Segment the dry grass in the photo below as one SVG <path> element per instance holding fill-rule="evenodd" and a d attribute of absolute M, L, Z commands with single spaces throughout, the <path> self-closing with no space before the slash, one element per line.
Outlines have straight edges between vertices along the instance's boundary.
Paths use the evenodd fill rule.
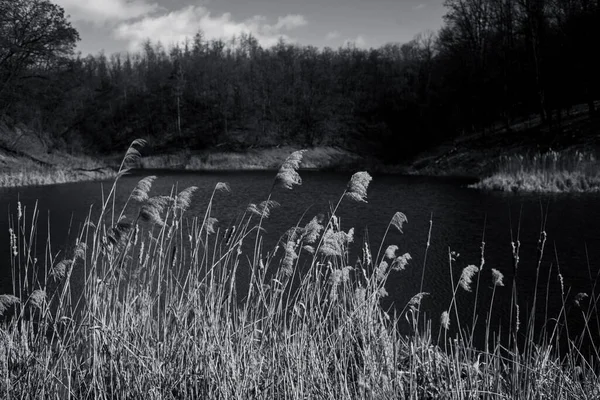
<path fill-rule="evenodd" d="M 3 172 L 0 171 L 0 187 L 14 187 L 43 185 L 60 184 L 65 183 L 98 180 L 105 180 L 114 178 L 116 173 L 109 169 L 104 169 L 96 171 L 81 171 L 59 167 L 35 168 L 27 168 L 16 170 L 10 170 Z"/>
<path fill-rule="evenodd" d="M 475 298 L 491 285 L 496 296 L 509 294 L 497 272 L 481 268 L 471 266 L 455 284 L 447 315 L 455 331 L 432 331 L 431 321 L 422 321 L 421 302 L 427 293 L 417 293 L 406 306 L 400 305 L 392 316 L 381 305 L 388 277 L 417 266 L 394 245 L 373 255 L 367 245 L 358 243 L 362 251 L 358 261 L 348 260 L 354 229 L 343 230 L 335 213 L 346 201 L 366 201 L 370 177 L 365 171 L 354 175 L 327 219 L 311 218 L 286 232 L 275 249 L 263 249 L 261 224 L 273 206 L 278 193 L 300 183 L 295 174 L 299 153 L 281 169 L 263 203 L 255 204 L 237 221 L 235 230 L 218 231 L 212 205 L 229 187 L 223 183 L 217 184 L 203 215 L 185 215 L 194 188 L 164 196 L 151 195 L 152 177 L 141 181 L 122 210 L 111 209 L 119 178 L 140 153 L 130 150 L 96 220 L 90 218 L 73 249 L 60 257 L 49 258 L 45 264 L 30 255 L 38 213 L 19 209 L 11 227 L 13 295 L 0 297 L 3 318 L 0 327 L 0 394 L 6 398 L 55 399 L 280 399 L 389 399 L 408 398 L 472 399 L 545 398 L 560 399 L 599 398 L 600 384 L 595 366 L 587 363 L 574 344 L 566 358 L 560 359 L 554 349 L 563 331 L 549 332 L 547 341 L 535 342 L 528 336 L 524 349 L 511 342 L 504 348 L 500 339 L 491 340 L 487 351 L 477 350 L 468 339 L 469 324 L 458 320 L 456 297 Z M 396 212 L 387 228 L 402 231 L 408 218 Z M 73 278 L 76 274 L 85 277 L 79 297 Z M 401 324 L 410 327 L 411 335 L 399 335 Z M 596 308 L 585 308 L 582 300 L 582 312 L 591 317 Z M 450 272 L 456 255 L 449 253 Z"/>
<path fill-rule="evenodd" d="M 35 158 L 29 158 L 25 155 L 10 154 L 0 149 L 0 187 L 13 187 L 56 184 L 95 180 L 105 180 L 114 178 L 116 173 L 106 166 L 103 162 L 84 155 L 74 156 L 64 152 L 57 151 L 50 153 L 35 154 Z"/>
<path fill-rule="evenodd" d="M 568 192 L 600 192 L 600 166 L 594 155 L 583 153 L 579 151 L 571 152 L 560 152 L 552 151 L 547 153 L 538 153 L 528 156 L 523 155 L 502 157 L 500 161 L 498 171 L 491 176 L 472 186 L 479 189 L 518 192 L 549 192 L 553 193 Z"/>
<path fill-rule="evenodd" d="M 141 161 L 141 167 L 149 169 L 164 169 L 213 170 L 277 170 L 288 155 L 298 149 L 290 147 L 279 147 L 281 148 L 251 149 L 244 152 L 227 152 L 213 151 L 196 154 L 189 154 L 184 152 L 176 154 L 160 155 L 144 157 Z M 355 164 L 361 161 L 360 157 L 343 149 L 331 147 L 320 147 L 307 150 L 304 157 L 303 168 L 322 169 L 344 168 Z"/>

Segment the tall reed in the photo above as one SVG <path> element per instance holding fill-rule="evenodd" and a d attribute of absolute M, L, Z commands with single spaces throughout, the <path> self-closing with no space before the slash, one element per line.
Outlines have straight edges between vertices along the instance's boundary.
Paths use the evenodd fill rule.
<path fill-rule="evenodd" d="M 123 209 L 115 209 L 119 178 L 139 160 L 139 140 L 130 148 L 96 218 L 91 213 L 72 250 L 58 255 L 47 240 L 43 261 L 36 259 L 36 224 L 38 212 L 19 211 L 11 226 L 13 293 L 0 296 L 0 392 L 4 398 L 59 399 L 241 399 L 252 398 L 329 399 L 352 398 L 449 398 L 510 398 L 516 393 L 522 398 L 592 398 L 600 396 L 597 366 L 588 361 L 574 344 L 564 359 L 554 349 L 562 331 L 542 343 L 527 339 L 524 352 L 503 347 L 500 334 L 490 339 L 490 330 L 485 331 L 487 348 L 478 349 L 464 339 L 476 332 L 467 319 L 454 321 L 444 333 L 444 342 L 435 340 L 436 321 L 421 318 L 428 292 L 416 293 L 406 305 L 396 305 L 394 313 L 382 307 L 388 277 L 411 267 L 411 256 L 392 244 L 373 255 L 367 243 L 357 243 L 361 251 L 357 263 L 349 259 L 349 249 L 354 243 L 354 229 L 342 227 L 336 211 L 349 201 L 366 201 L 371 176 L 365 172 L 354 173 L 329 216 L 301 221 L 284 233 L 275 249 L 264 249 L 262 223 L 273 211 L 280 188 L 290 189 L 302 182 L 298 173 L 303 153 L 294 153 L 282 166 L 265 201 L 250 205 L 233 227 L 221 232 L 211 206 L 230 187 L 218 182 L 202 215 L 187 215 L 196 187 L 161 195 L 151 194 L 155 177 L 144 178 L 136 185 Z M 506 294 L 500 271 L 468 266 L 455 283 L 449 309 L 458 317 L 457 298 L 472 299 L 473 274 L 484 274 L 493 289 L 486 326 L 490 328 L 494 298 Z M 597 309 L 581 295 L 578 300 L 591 337 Z M 407 217 L 398 211 L 388 226 L 403 232 Z M 403 324 L 411 329 L 410 335 L 399 334 Z M 76 285 L 75 275 L 83 279 L 82 288 Z M 475 297 L 484 291 L 485 285 L 475 291 Z M 453 315 L 446 312 L 447 323 Z"/>
<path fill-rule="evenodd" d="M 472 187 L 491 190 L 533 192 L 593 192 L 600 191 L 600 167 L 594 153 L 575 151 L 551 151 L 543 153 L 521 154 L 504 156 L 499 159 L 496 172 Z"/>

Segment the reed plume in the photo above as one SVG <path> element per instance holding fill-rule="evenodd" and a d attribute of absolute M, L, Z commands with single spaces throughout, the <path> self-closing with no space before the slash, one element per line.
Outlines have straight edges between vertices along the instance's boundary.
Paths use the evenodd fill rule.
<path fill-rule="evenodd" d="M 41 309 L 46 299 L 46 291 L 41 289 L 35 289 L 31 294 L 28 300 L 29 304 L 34 307 L 40 309 Z"/>
<path fill-rule="evenodd" d="M 317 217 L 313 217 L 313 219 L 309 222 L 308 222 L 304 228 L 304 235 L 303 239 L 304 243 L 309 244 L 314 244 L 318 238 L 321 232 L 323 231 L 324 227 L 321 223 L 322 223 L 322 218 Z"/>
<path fill-rule="evenodd" d="M 68 271 L 68 269 L 72 266 L 73 262 L 73 260 L 62 260 L 51 270 L 50 275 L 53 279 L 57 281 L 63 279 L 66 275 Z"/>
<path fill-rule="evenodd" d="M 504 276 L 503 275 L 499 270 L 493 268 L 491 269 L 492 273 L 492 278 L 494 286 L 504 286 L 503 280 Z"/>
<path fill-rule="evenodd" d="M 275 182 L 287 189 L 291 189 L 295 185 L 302 185 L 302 180 L 300 176 L 297 171 L 301 163 L 304 154 L 307 150 L 300 150 L 292 153 L 284 162 L 281 166 L 275 178 Z"/>
<path fill-rule="evenodd" d="M 249 204 L 247 211 L 248 211 L 263 218 L 268 218 L 270 215 L 272 209 L 277 207 L 281 204 L 273 200 L 265 200 L 257 205 L 253 203 Z"/>
<path fill-rule="evenodd" d="M 138 202 L 143 202 L 147 201 L 149 197 L 148 194 L 151 189 L 154 180 L 158 177 L 154 176 L 147 176 L 139 181 L 132 193 L 131 198 Z"/>
<path fill-rule="evenodd" d="M 401 271 L 405 269 L 409 262 L 412 258 L 410 254 L 406 253 L 402 255 L 397 257 L 396 258 L 393 262 L 391 268 L 396 271 Z"/>
<path fill-rule="evenodd" d="M 172 202 L 172 198 L 168 196 L 156 196 L 148 199 L 142 207 L 140 211 L 140 216 L 143 220 L 162 226 L 164 225 L 164 221 L 161 215 L 165 208 Z"/>
<path fill-rule="evenodd" d="M 416 312 L 420 307 L 423 297 L 424 297 L 430 294 L 429 292 L 420 292 L 412 297 L 409 301 L 407 305 L 408 308 L 412 311 Z"/>
<path fill-rule="evenodd" d="M 345 195 L 351 199 L 360 202 L 367 202 L 366 198 L 367 196 L 367 189 L 373 178 L 366 172 L 362 171 L 354 174 L 348 184 L 347 189 Z"/>
<path fill-rule="evenodd" d="M 385 258 L 388 259 L 394 259 L 396 256 L 396 251 L 398 250 L 398 246 L 396 245 L 389 245 L 385 252 Z"/>
<path fill-rule="evenodd" d="M 401 212 L 396 212 L 392 218 L 391 223 L 391 225 L 395 227 L 399 232 L 403 233 L 403 224 L 408 222 L 407 218 L 405 214 Z"/>
<path fill-rule="evenodd" d="M 177 196 L 175 204 L 175 208 L 184 212 L 190 207 L 191 203 L 191 199 L 194 192 L 198 190 L 198 187 L 194 186 L 191 186 L 181 191 Z"/>
<path fill-rule="evenodd" d="M 470 292 L 471 290 L 471 286 L 473 276 L 479 271 L 478 267 L 474 265 L 469 265 L 462 270 L 461 276 L 459 281 L 459 285 L 466 291 Z"/>
<path fill-rule="evenodd" d="M 20 299 L 17 297 L 13 295 L 7 294 L 3 294 L 1 295 L 0 296 L 0 317 L 4 314 L 7 309 L 19 303 L 20 303 Z"/>
<path fill-rule="evenodd" d="M 441 326 L 446 330 L 448 330 L 450 327 L 450 319 L 448 311 L 444 311 L 441 315 L 440 320 Z"/>

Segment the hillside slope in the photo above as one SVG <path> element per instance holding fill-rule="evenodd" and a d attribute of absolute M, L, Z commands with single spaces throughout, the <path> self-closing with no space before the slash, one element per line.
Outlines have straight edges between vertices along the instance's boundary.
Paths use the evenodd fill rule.
<path fill-rule="evenodd" d="M 518 154 L 526 154 L 536 152 L 575 150 L 594 153 L 600 150 L 600 118 L 591 119 L 585 106 L 574 107 L 570 115 L 563 115 L 561 126 L 550 128 L 542 123 L 538 118 L 531 118 L 511 125 L 510 130 L 500 129 L 493 131 L 468 135 L 456 138 L 419 154 L 405 163 L 406 173 L 424 175 L 452 175 L 477 177 L 481 178 L 490 175 L 496 170 L 500 157 Z"/>

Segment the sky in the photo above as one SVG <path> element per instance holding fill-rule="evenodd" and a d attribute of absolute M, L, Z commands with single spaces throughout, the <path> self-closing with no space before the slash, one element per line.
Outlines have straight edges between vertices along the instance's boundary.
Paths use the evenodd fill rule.
<path fill-rule="evenodd" d="M 106 54 L 124 51 L 136 51 L 145 40 L 149 39 L 154 43 L 159 41 L 166 47 L 193 37 L 200 29 L 207 39 L 221 38 L 226 40 L 235 35 L 251 33 L 265 48 L 277 43 L 281 36 L 285 41 L 306 45 L 337 48 L 351 43 L 361 48 L 378 47 L 389 42 L 404 43 L 410 41 L 416 34 L 437 30 L 441 25 L 444 12 L 443 0 L 52 0 L 63 7 L 72 24 L 79 32 L 81 39 L 77 48 L 83 55 L 96 54 L 103 50 Z"/>

